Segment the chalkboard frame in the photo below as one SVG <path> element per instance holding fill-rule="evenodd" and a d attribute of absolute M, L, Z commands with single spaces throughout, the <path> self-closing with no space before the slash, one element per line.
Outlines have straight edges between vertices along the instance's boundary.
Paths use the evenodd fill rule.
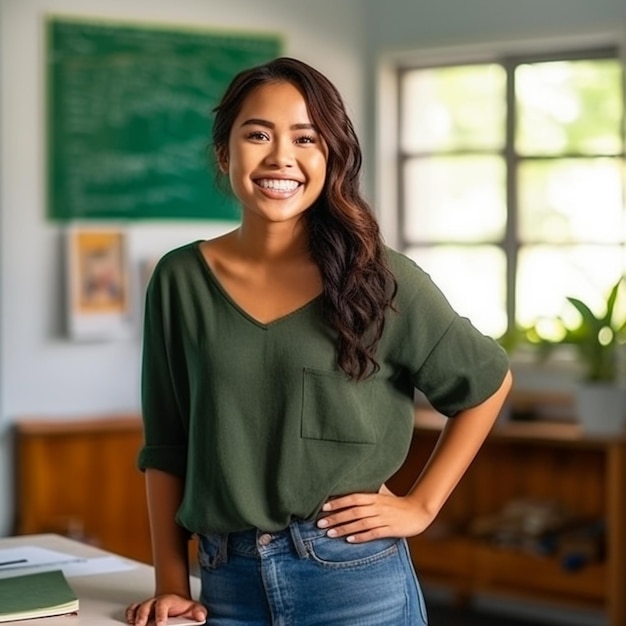
<path fill-rule="evenodd" d="M 46 21 L 47 81 L 47 218 L 52 221 L 193 220 L 238 220 L 240 210 L 231 194 L 216 184 L 209 143 L 212 124 L 212 109 L 234 75 L 241 70 L 282 55 L 284 40 L 279 34 L 86 19 L 63 16 L 48 16 Z"/>

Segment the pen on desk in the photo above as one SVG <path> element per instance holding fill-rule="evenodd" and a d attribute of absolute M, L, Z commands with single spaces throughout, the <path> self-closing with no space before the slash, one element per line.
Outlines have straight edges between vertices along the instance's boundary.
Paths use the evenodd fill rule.
<path fill-rule="evenodd" d="M 12 560 L 10 561 L 0 562 L 0 567 L 5 566 L 17 564 L 25 563 L 29 562 L 24 558 L 21 559 Z"/>

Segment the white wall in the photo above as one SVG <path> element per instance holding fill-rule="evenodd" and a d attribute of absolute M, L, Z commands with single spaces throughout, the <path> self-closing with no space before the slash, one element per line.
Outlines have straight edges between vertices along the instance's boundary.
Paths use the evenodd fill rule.
<path fill-rule="evenodd" d="M 386 51 L 434 46 L 455 46 L 461 43 L 480 43 L 537 37 L 572 35 L 626 23 L 626 2 L 622 0 L 525 0 L 439 0 L 435 2 L 428 0 L 363 0 L 367 44 L 371 55 L 376 55 Z"/>
<path fill-rule="evenodd" d="M 139 409 L 139 331 L 132 340 L 81 344 L 68 342 L 63 335 L 61 230 L 45 220 L 44 79 L 44 53 L 43 28 L 46 13 L 162 23 L 277 32 L 285 38 L 287 54 L 301 58 L 325 72 L 341 90 L 358 129 L 363 123 L 363 77 L 360 0 L 317 0 L 308 4 L 285 0 L 77 0 L 0 0 L 0 301 L 0 536 L 10 532 L 13 520 L 12 491 L 13 478 L 9 430 L 13 419 L 25 416 L 76 417 Z M 155 223 L 128 227 L 131 262 L 157 254 L 182 242 L 211 236 L 233 225 L 206 223 Z"/>

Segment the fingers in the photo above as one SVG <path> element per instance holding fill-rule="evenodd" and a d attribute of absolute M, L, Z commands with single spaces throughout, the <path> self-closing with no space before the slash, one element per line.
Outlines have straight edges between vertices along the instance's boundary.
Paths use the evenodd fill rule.
<path fill-rule="evenodd" d="M 169 616 L 177 616 L 194 619 L 201 622 L 205 620 L 207 615 L 207 611 L 203 605 L 187 598 L 184 598 L 175 594 L 165 594 L 165 595 L 153 597 L 140 603 L 132 603 L 126 610 L 125 616 L 128 623 L 137 626 L 147 626 L 153 616 L 155 626 L 164 626 Z"/>
<path fill-rule="evenodd" d="M 139 603 L 133 603 L 126 608 L 125 615 L 126 621 L 130 624 L 134 624 L 136 617 L 136 613 Z"/>
<path fill-rule="evenodd" d="M 192 619 L 194 619 L 198 622 L 204 622 L 207 617 L 207 611 L 202 605 L 198 604 L 199 605 L 195 606 L 191 614 Z"/>
<path fill-rule="evenodd" d="M 203 607 L 198 605 L 193 609 L 192 614 L 192 619 L 193 619 L 200 622 L 205 621 L 207 617 L 207 612 L 205 608 Z"/>
<path fill-rule="evenodd" d="M 351 494 L 351 495 L 331 500 L 322 509 L 330 512 L 317 521 L 318 528 L 327 528 L 327 536 L 332 537 L 345 537 L 347 542 L 356 543 L 372 540 L 390 535 L 387 525 L 381 515 L 380 499 L 377 494 Z"/>
<path fill-rule="evenodd" d="M 355 520 L 362 520 L 380 515 L 382 508 L 382 504 L 390 497 L 378 494 L 354 494 L 329 501 L 322 508 L 324 515 L 318 522 L 318 527 L 323 528 L 331 528 L 338 525 L 348 523 Z"/>
<path fill-rule="evenodd" d="M 372 506 L 361 506 L 342 510 L 335 514 L 328 515 L 318 520 L 317 525 L 320 528 L 328 528 L 328 536 L 337 536 L 337 527 L 341 526 L 346 527 L 352 523 L 360 522 L 362 531 L 366 528 L 368 520 L 377 516 L 377 510 Z"/>
<path fill-rule="evenodd" d="M 327 533 L 328 537 L 339 538 L 343 538 L 350 543 L 359 543 L 385 537 L 391 536 L 390 528 L 385 525 L 380 525 L 380 522 L 375 518 L 367 518 L 350 523 L 342 524 L 330 529 Z"/>
<path fill-rule="evenodd" d="M 330 500 L 323 506 L 323 517 L 318 520 L 317 527 L 325 529 L 329 537 L 344 537 L 349 543 L 359 543 L 385 537 L 409 537 L 421 533 L 432 520 L 406 498 L 385 493 L 358 493 Z"/>
<path fill-rule="evenodd" d="M 166 624 L 169 613 L 170 606 L 169 603 L 163 602 L 157 602 L 154 607 L 155 623 L 156 626 L 163 626 Z"/>
<path fill-rule="evenodd" d="M 126 611 L 126 619 L 129 624 L 134 624 L 134 626 L 144 626 L 148 623 L 154 602 L 154 598 L 140 603 L 135 603 L 129 606 Z"/>
<path fill-rule="evenodd" d="M 147 626 L 149 620 L 153 611 L 154 601 L 146 601 L 139 606 L 136 612 L 134 626 Z"/>
<path fill-rule="evenodd" d="M 358 506 L 363 506 L 371 504 L 375 502 L 378 494 L 366 493 L 356 493 L 336 498 L 329 500 L 323 505 L 322 510 L 325 512 L 337 511 L 343 509 Z"/>

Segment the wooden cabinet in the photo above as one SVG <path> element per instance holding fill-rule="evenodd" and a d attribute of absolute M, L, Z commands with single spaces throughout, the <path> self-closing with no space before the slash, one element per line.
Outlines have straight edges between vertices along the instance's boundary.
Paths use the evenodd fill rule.
<path fill-rule="evenodd" d="M 605 610 L 611 626 L 624 626 L 626 621 L 626 438 L 586 437 L 576 424 L 536 422 L 510 422 L 497 425 L 467 473 L 441 512 L 431 531 L 409 541 L 416 568 L 425 581 L 444 585 L 452 589 L 461 601 L 477 593 L 504 595 Z M 496 546 L 472 537 L 466 531 L 469 523 L 479 517 L 498 513 L 506 503 L 519 498 L 555 501 L 583 518 L 602 518 L 607 522 L 606 553 L 604 560 L 590 563 L 575 571 L 566 571 L 557 557 Z M 394 478 L 391 487 L 400 490 L 408 489 L 429 455 L 445 419 L 429 410 L 418 410 L 415 435 L 407 461 Z"/>
<path fill-rule="evenodd" d="M 145 562 L 151 562 L 150 538 L 143 476 L 136 466 L 137 454 L 142 442 L 142 428 L 140 418 L 133 415 L 84 420 L 20 420 L 15 427 L 16 463 L 16 534 L 57 533 L 94 544 L 106 550 Z"/>
<path fill-rule="evenodd" d="M 444 528 L 449 532 L 428 532 L 409 541 L 417 570 L 425 580 L 451 587 L 461 600 L 477 593 L 505 595 L 606 610 L 611 626 L 625 626 L 626 622 L 626 438 L 593 438 L 583 435 L 577 425 L 540 422 L 511 422 L 498 425 L 440 514 L 432 530 Z M 150 538 L 143 477 L 134 464 L 142 439 L 141 421 L 135 415 L 86 420 L 54 421 L 27 420 L 16 423 L 16 465 L 17 534 L 56 532 L 89 541 L 105 549 L 145 562 L 151 562 Z M 502 548 L 472 538 L 464 531 L 472 519 L 497 512 L 510 500 L 519 498 L 553 499 L 582 517 L 605 518 L 608 524 L 606 558 L 573 572 L 564 570 L 557 558 Z M 391 482 L 391 487 L 399 491 L 408 489 L 432 450 L 444 420 L 428 410 L 417 412 L 415 435 L 407 461 Z"/>

